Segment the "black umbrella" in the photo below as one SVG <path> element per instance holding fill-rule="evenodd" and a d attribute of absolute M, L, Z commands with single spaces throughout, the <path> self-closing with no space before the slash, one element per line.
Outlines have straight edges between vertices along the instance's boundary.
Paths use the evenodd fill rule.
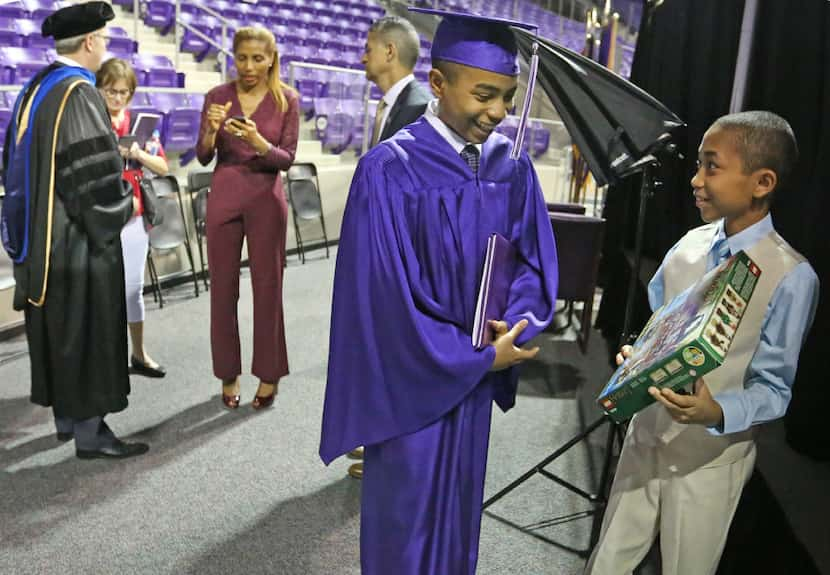
<path fill-rule="evenodd" d="M 534 44 L 538 43 L 539 66 L 537 81 L 550 98 L 598 184 L 615 183 L 638 168 L 638 161 L 670 144 L 670 131 L 685 124 L 679 118 L 661 103 L 644 91 L 596 62 L 526 30 L 513 28 L 522 54 L 530 60 Z"/>

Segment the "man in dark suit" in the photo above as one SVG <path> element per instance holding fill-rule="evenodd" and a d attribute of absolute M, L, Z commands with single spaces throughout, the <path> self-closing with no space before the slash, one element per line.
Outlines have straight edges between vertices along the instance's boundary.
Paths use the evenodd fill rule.
<path fill-rule="evenodd" d="M 413 122 L 423 114 L 428 103 L 433 97 L 429 91 L 414 78 L 413 71 L 419 55 L 420 43 L 418 33 L 409 21 L 396 16 L 385 16 L 374 22 L 368 32 L 362 63 L 365 68 L 367 79 L 377 85 L 384 95 L 378 105 L 369 146 L 374 146 L 380 141 L 390 137 L 403 127 Z M 363 466 L 361 461 L 350 466 L 348 471 L 349 475 L 358 479 L 362 478 Z M 364 449 L 360 447 L 350 452 L 348 456 L 353 459 L 362 459 Z"/>
<path fill-rule="evenodd" d="M 372 133 L 371 146 L 391 136 L 403 127 L 411 123 L 423 114 L 427 104 L 432 98 L 431 93 L 414 78 L 413 70 L 418 59 L 420 44 L 417 32 L 409 21 L 396 16 L 386 16 L 373 23 L 369 30 L 362 62 L 365 67 L 367 79 L 376 84 L 384 94 L 378 106 Z"/>

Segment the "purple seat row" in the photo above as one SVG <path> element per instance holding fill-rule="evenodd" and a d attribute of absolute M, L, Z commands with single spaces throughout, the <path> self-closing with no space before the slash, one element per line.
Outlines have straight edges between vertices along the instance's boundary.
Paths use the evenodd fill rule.
<path fill-rule="evenodd" d="M 41 33 L 41 22 L 28 19 L 17 19 L 0 16 L 0 47 L 18 47 L 51 49 L 55 46 L 53 39 L 43 37 Z M 131 54 L 138 51 L 138 44 L 128 36 L 127 31 L 119 27 L 109 27 L 107 31 L 108 35 L 108 50 L 113 53 L 124 54 Z"/>
<path fill-rule="evenodd" d="M 14 19 L 33 19 L 39 23 L 47 16 L 62 6 L 64 4 L 56 0 L 17 0 L 0 4 L 0 17 Z"/>
<path fill-rule="evenodd" d="M 54 60 L 56 55 L 53 49 L 16 47 L 0 47 L 0 85 L 24 84 L 39 70 Z M 136 72 L 139 84 L 143 86 L 166 87 L 184 87 L 184 74 L 176 72 L 171 61 L 165 56 L 142 54 L 121 54 L 109 52 L 107 57 L 121 57 L 130 61 Z"/>
<path fill-rule="evenodd" d="M 383 8 L 350 7 L 346 8 L 335 5 L 325 5 L 321 8 L 309 6 L 301 7 L 264 6 L 259 4 L 235 4 L 222 0 L 218 0 L 210 5 L 211 9 L 220 13 L 224 17 L 230 20 L 252 24 L 256 23 L 267 26 L 284 25 L 294 27 L 307 27 L 338 32 L 346 32 L 359 25 L 364 30 L 376 19 L 384 14 Z M 170 0 L 149 0 L 143 11 L 145 24 L 161 30 L 164 35 L 171 30 L 175 13 L 175 3 Z M 181 13 L 195 20 L 208 22 L 215 21 L 212 16 L 202 9 L 200 4 L 187 2 L 181 4 Z"/>
<path fill-rule="evenodd" d="M 204 102 L 204 95 L 195 93 L 136 92 L 131 107 L 133 114 L 144 112 L 155 113 L 163 116 L 160 132 L 162 144 L 168 153 L 186 153 L 194 149 L 197 141 L 202 107 Z M 17 94 L 13 92 L 0 91 L 0 153 L 5 139 L 5 135 Z"/>

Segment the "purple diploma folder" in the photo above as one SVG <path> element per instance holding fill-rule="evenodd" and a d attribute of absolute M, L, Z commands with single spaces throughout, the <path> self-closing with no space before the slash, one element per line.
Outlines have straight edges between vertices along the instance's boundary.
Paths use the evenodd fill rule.
<path fill-rule="evenodd" d="M 510 242 L 498 233 L 494 233 L 488 239 L 486 254 L 476 307 L 473 329 L 472 340 L 473 346 L 477 349 L 481 349 L 490 344 L 493 338 L 493 332 L 488 324 L 489 320 L 502 320 L 507 307 L 509 290 L 514 278 L 516 259 L 516 251 Z"/>

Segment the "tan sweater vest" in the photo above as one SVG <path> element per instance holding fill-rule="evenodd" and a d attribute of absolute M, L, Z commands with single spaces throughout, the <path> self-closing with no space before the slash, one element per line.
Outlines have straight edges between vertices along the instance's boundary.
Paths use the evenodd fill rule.
<path fill-rule="evenodd" d="M 806 260 L 774 231 L 745 251 L 760 266 L 761 274 L 723 365 L 702 377 L 713 395 L 723 391 L 743 389 L 745 375 L 759 343 L 763 322 L 772 296 L 780 282 L 794 267 Z M 641 445 L 660 447 L 671 473 L 681 473 L 699 468 L 731 463 L 748 454 L 753 442 L 753 429 L 726 435 L 713 435 L 704 426 L 675 423 L 663 405 L 655 404 L 640 412 L 632 421 L 629 440 Z M 718 227 L 716 222 L 691 230 L 681 239 L 676 249 L 664 263 L 664 303 L 669 301 L 703 276 L 706 271 L 708 254 Z"/>

